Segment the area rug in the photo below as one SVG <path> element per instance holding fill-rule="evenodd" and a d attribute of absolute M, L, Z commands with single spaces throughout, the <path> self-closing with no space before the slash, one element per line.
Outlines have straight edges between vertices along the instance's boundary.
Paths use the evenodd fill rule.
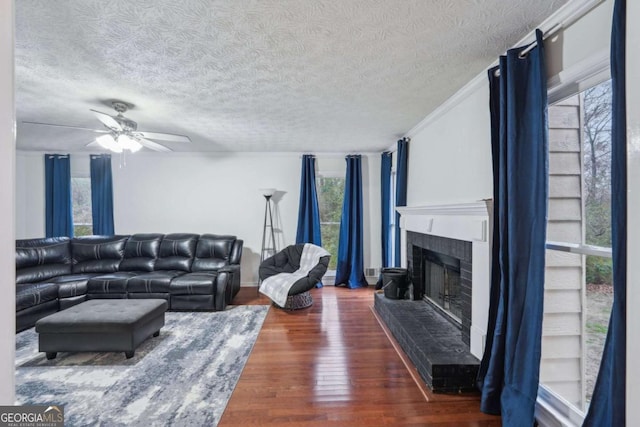
<path fill-rule="evenodd" d="M 167 312 L 165 324 L 159 337 L 146 339 L 137 350 L 133 358 L 126 359 L 124 353 L 59 353 L 56 359 L 48 361 L 44 354 L 38 352 L 37 336 L 33 328 L 16 335 L 16 404 L 64 405 L 66 426 L 104 425 L 109 426 L 157 426 L 174 425 L 215 426 L 219 421 L 256 340 L 270 306 L 256 306 L 231 306 L 222 312 Z"/>

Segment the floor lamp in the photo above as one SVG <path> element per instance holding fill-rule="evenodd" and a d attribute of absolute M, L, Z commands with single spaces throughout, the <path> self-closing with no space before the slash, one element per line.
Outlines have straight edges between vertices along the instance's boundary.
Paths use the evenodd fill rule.
<path fill-rule="evenodd" d="M 277 251 L 274 230 L 271 206 L 271 199 L 277 189 L 269 188 L 267 189 L 261 189 L 262 193 L 266 200 L 264 218 L 263 235 L 262 239 L 261 258 L 260 257 L 261 262 L 270 256 L 274 255 Z"/>

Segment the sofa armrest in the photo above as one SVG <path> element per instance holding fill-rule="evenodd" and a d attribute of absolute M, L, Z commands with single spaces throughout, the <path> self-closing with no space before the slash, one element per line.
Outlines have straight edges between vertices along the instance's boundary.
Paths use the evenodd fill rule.
<path fill-rule="evenodd" d="M 227 265 L 222 267 L 217 271 L 226 273 L 230 276 L 229 281 L 229 287 L 230 291 L 227 296 L 228 300 L 228 303 L 231 303 L 232 299 L 236 296 L 240 289 L 241 279 L 241 272 L 240 265 Z"/>
<path fill-rule="evenodd" d="M 243 248 L 243 240 L 241 239 L 236 239 L 231 249 L 231 251 L 229 257 L 229 264 L 234 265 L 238 265 L 240 264 Z"/>
<path fill-rule="evenodd" d="M 215 294 L 214 298 L 216 311 L 223 311 L 226 307 L 230 300 L 229 296 L 232 294 L 231 283 L 231 277 L 228 272 L 219 270 L 214 284 L 215 286 L 214 290 Z"/>

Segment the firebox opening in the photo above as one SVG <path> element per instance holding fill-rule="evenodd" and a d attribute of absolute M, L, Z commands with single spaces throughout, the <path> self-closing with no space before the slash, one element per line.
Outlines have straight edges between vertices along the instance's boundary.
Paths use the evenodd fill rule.
<path fill-rule="evenodd" d="M 453 321 L 460 326 L 462 325 L 462 304 L 461 291 L 460 260 L 451 256 L 422 248 L 422 263 L 424 270 L 422 275 L 424 282 L 424 299 L 438 308 Z"/>

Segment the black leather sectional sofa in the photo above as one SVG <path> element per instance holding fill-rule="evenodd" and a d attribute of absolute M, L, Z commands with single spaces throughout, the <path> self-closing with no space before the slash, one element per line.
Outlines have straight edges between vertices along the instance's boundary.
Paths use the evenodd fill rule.
<path fill-rule="evenodd" d="M 16 240 L 16 330 L 20 331 L 33 326 L 38 319 L 77 304 L 87 299 L 108 298 L 162 298 L 168 301 L 170 310 L 224 310 L 240 289 L 240 261 L 242 253 L 243 241 L 234 236 L 224 235 L 182 233 L 178 234 L 144 234 L 80 237 L 70 239 L 66 237 Z"/>

